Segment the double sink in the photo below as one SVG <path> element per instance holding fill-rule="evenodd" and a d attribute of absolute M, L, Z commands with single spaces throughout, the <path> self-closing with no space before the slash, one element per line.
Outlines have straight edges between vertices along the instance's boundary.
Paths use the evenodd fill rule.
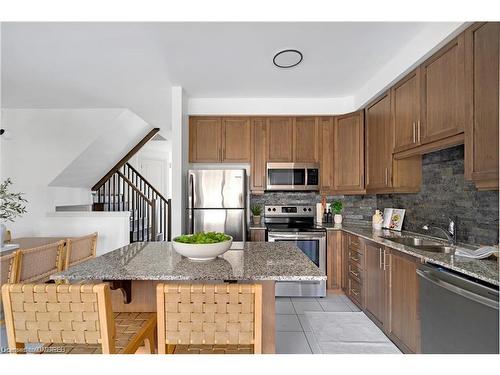
<path fill-rule="evenodd" d="M 381 236 L 381 238 L 385 239 L 407 246 L 413 247 L 419 250 L 430 252 L 448 254 L 452 254 L 455 252 L 455 248 L 452 246 L 444 244 L 440 242 L 423 238 L 416 237 L 410 236 L 399 237 Z"/>

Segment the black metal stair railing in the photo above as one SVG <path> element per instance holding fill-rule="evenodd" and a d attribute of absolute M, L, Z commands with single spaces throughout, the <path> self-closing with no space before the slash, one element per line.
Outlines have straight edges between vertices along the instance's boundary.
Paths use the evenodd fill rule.
<path fill-rule="evenodd" d="M 99 211 L 130 211 L 130 242 L 155 241 L 171 241 L 171 200 L 166 198 L 156 189 L 129 163 L 126 163 L 105 181 L 97 187 L 94 200 L 94 210 Z"/>

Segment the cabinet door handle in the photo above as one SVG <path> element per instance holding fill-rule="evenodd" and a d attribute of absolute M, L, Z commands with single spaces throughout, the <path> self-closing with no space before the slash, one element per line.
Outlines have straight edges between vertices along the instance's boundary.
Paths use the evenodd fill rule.
<path fill-rule="evenodd" d="M 413 131 L 413 143 L 416 143 L 416 123 L 414 122 L 412 123 Z"/>
<path fill-rule="evenodd" d="M 386 255 L 386 251 L 384 248 L 383 255 L 383 269 L 384 271 L 389 269 L 389 266 L 387 264 Z"/>
<path fill-rule="evenodd" d="M 386 166 L 385 171 L 385 185 L 388 186 L 388 169 Z"/>
<path fill-rule="evenodd" d="M 382 253 L 382 249 L 380 247 L 379 250 L 379 268 L 382 269 L 383 267 Z"/>
<path fill-rule="evenodd" d="M 418 120 L 417 123 L 417 140 L 420 144 L 421 136 L 421 129 L 420 120 Z"/>

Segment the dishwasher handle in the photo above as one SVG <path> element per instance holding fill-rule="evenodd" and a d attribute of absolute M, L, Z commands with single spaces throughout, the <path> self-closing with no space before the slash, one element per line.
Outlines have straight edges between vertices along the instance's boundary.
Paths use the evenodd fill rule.
<path fill-rule="evenodd" d="M 471 300 L 482 304 L 497 310 L 499 309 L 499 304 L 498 300 L 492 299 L 472 292 L 435 276 L 435 274 L 432 270 L 420 269 L 415 270 L 419 276 L 424 279 L 430 282 L 451 292 L 462 296 Z"/>

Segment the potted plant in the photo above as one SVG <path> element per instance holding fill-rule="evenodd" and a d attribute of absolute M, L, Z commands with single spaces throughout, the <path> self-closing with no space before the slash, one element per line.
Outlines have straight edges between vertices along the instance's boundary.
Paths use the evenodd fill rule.
<path fill-rule="evenodd" d="M 341 224 L 342 222 L 342 217 L 341 213 L 343 209 L 343 205 L 341 201 L 340 200 L 336 200 L 332 202 L 330 206 L 331 211 L 334 213 L 334 223 L 337 224 Z"/>
<path fill-rule="evenodd" d="M 252 217 L 252 221 L 254 225 L 258 225 L 261 223 L 261 219 L 262 207 L 258 205 L 255 205 L 251 207 Z"/>
<path fill-rule="evenodd" d="M 0 184 L 0 247 L 3 247 L 6 231 L 6 227 L 4 223 L 8 221 L 13 223 L 15 218 L 23 215 L 26 211 L 26 204 L 27 200 L 22 197 L 23 193 L 13 193 L 9 191 L 9 187 L 12 183 L 11 179 L 7 178 L 4 182 Z"/>

